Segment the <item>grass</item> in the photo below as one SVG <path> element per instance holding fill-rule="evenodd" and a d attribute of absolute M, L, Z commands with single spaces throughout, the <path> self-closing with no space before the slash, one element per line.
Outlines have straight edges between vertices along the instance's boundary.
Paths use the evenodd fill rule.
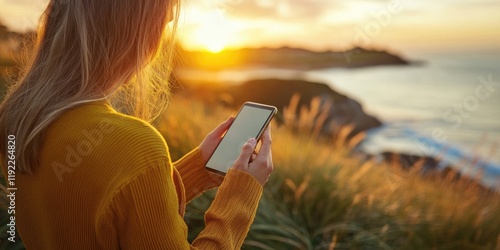
<path fill-rule="evenodd" d="M 244 249 L 500 249 L 500 200 L 498 194 L 485 193 L 469 182 L 444 179 L 423 179 L 417 171 L 404 171 L 397 167 L 359 160 L 342 142 L 336 141 L 331 143 L 314 141 L 308 133 L 297 133 L 289 127 L 273 125 L 273 152 L 275 171 L 265 188 L 254 223 L 245 242 Z M 172 159 L 177 159 L 199 144 L 205 135 L 234 112 L 220 107 L 209 107 L 193 100 L 177 98 L 173 100 L 171 107 L 160 120 L 159 129 L 168 142 Z M 213 199 L 215 190 L 211 190 L 188 204 L 185 219 L 189 227 L 189 240 L 194 239 L 204 226 L 203 215 Z M 1 227 L 0 250 L 6 244 L 3 227 Z M 1 208 L 1 222 L 7 220 L 5 207 Z M 1 195 L 0 203 L 5 204 L 5 196 Z M 23 246 L 19 243 L 15 247 L 20 250 Z"/>
<path fill-rule="evenodd" d="M 484 193 L 476 186 L 466 181 L 454 181 L 446 179 L 425 179 L 416 171 L 404 171 L 397 167 L 386 165 L 378 165 L 370 161 L 362 161 L 353 156 L 347 148 L 338 143 L 317 143 L 307 134 L 295 134 L 287 127 L 281 127 L 273 126 L 273 149 L 275 168 L 261 201 L 255 221 L 245 242 L 245 249 L 458 249 L 494 249 L 500 247 L 500 200 L 498 194 Z M 178 99 L 173 102 L 160 128 L 169 145 L 172 156 L 175 160 L 197 145 L 207 133 L 233 112 L 220 108 L 212 109 L 191 100 Z M 213 191 L 198 198 L 188 205 L 186 220 L 190 228 L 190 239 L 194 238 L 203 228 L 203 215 L 214 195 Z"/>

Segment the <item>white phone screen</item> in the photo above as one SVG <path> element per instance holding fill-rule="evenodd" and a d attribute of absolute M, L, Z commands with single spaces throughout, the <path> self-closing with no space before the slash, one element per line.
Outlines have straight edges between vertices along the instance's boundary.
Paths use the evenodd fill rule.
<path fill-rule="evenodd" d="M 260 139 L 258 137 L 265 128 L 276 111 L 274 107 L 269 107 L 265 108 L 254 105 L 245 104 L 240 110 L 232 124 L 217 147 L 215 151 L 205 166 L 217 172 L 225 174 L 238 158 L 241 152 L 242 147 L 248 139 L 253 138 Z"/>

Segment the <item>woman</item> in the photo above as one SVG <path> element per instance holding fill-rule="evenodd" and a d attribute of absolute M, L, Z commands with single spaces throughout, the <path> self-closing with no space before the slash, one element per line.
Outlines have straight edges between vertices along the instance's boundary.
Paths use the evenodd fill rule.
<path fill-rule="evenodd" d="M 168 87 L 160 82 L 170 67 L 170 61 L 159 55 L 172 47 L 161 43 L 168 23 L 173 20 L 173 32 L 177 21 L 178 5 L 170 0 L 51 0 L 42 18 L 34 59 L 21 79 L 9 92 L 0 107 L 0 155 L 3 173 L 7 176 L 7 157 L 13 155 L 6 143 L 15 137 L 16 177 L 16 221 L 19 232 L 28 249 L 239 249 L 253 220 L 263 187 L 273 169 L 269 128 L 265 133 L 261 149 L 255 157 L 253 149 L 257 141 L 251 139 L 243 147 L 239 158 L 224 179 L 204 171 L 204 164 L 231 123 L 232 117 L 223 123 L 207 136 L 200 146 L 175 163 L 171 162 L 165 141 L 150 123 L 164 108 L 168 99 Z M 183 216 L 186 202 L 208 189 L 221 185 L 205 217 L 206 227 L 191 245 L 187 242 L 187 229 Z"/>

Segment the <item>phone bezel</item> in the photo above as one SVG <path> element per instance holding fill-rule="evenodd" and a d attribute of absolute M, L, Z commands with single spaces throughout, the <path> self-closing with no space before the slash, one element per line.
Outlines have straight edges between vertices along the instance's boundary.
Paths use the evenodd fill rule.
<path fill-rule="evenodd" d="M 272 111 L 270 115 L 268 117 L 266 121 L 261 128 L 256 138 L 257 141 L 259 141 L 263 133 L 270 123 L 276 114 L 278 110 L 276 107 L 269 105 L 253 102 L 245 102 L 240 108 L 233 122 L 236 121 L 236 120 L 245 106 L 255 107 L 258 108 Z M 217 145 L 207 161 L 205 163 L 205 169 L 208 171 L 221 175 L 225 176 L 227 173 L 213 168 L 208 167 L 207 165 L 210 160 L 215 152 L 216 152 L 220 144 L 224 139 L 226 135 L 224 135 Z M 228 132 L 230 128 L 231 130 L 232 125 L 228 128 Z"/>

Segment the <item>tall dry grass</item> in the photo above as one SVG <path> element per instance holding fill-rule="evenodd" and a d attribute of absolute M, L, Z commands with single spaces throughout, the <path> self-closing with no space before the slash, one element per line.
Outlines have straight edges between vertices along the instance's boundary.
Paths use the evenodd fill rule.
<path fill-rule="evenodd" d="M 377 164 L 370 160 L 364 161 L 352 156 L 349 149 L 349 141 L 338 139 L 346 136 L 339 135 L 331 142 L 318 142 L 312 135 L 315 126 L 305 129 L 309 133 L 300 133 L 286 126 L 273 126 L 273 150 L 275 170 L 266 186 L 255 220 L 245 243 L 245 249 L 494 249 L 500 247 L 500 198 L 498 194 L 486 193 L 471 183 L 438 178 L 423 179 L 417 168 L 408 171 L 387 164 Z M 234 112 L 226 109 L 209 107 L 195 101 L 184 99 L 175 99 L 165 116 L 160 128 L 169 145 L 172 156 L 175 160 L 197 145 L 208 132 Z M 214 195 L 213 190 L 195 200 L 188 207 L 186 219 L 190 228 L 190 239 L 194 238 L 203 228 L 203 214 Z M 321 115 L 321 109 L 313 106 L 309 111 Z M 295 121 L 304 129 L 303 123 Z"/>

